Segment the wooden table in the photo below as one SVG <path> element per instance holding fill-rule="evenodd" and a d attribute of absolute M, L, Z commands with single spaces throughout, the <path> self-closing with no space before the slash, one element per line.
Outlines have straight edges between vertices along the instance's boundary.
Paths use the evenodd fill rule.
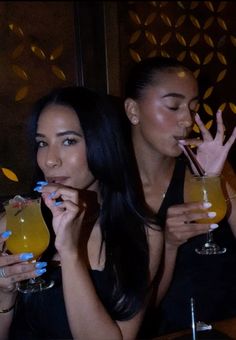
<path fill-rule="evenodd" d="M 227 339 L 226 336 L 232 339 L 236 340 L 236 317 L 229 319 L 220 321 L 212 323 L 211 323 L 213 331 L 215 330 L 225 334 L 225 338 L 222 335 L 222 338 L 217 337 L 218 340 L 219 339 Z M 161 336 L 155 338 L 152 340 L 173 340 L 183 336 L 183 337 L 189 335 L 191 336 L 191 329 L 187 329 L 189 330 L 185 330 Z M 200 337 L 202 333 L 207 333 L 207 331 L 201 332 L 203 331 L 197 333 Z M 215 340 L 216 338 L 212 337 L 211 340 Z"/>

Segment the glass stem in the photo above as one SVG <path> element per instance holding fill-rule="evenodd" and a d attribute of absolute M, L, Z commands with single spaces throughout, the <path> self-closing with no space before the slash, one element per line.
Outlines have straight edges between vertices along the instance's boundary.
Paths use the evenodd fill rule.
<path fill-rule="evenodd" d="M 209 231 L 207 234 L 207 243 L 211 244 L 212 242 L 213 244 L 213 238 L 212 231 Z"/>

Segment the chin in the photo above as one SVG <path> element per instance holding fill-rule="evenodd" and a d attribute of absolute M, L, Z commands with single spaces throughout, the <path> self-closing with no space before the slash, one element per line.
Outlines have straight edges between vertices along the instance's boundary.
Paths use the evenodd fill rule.
<path fill-rule="evenodd" d="M 180 156 L 183 152 L 182 151 L 179 147 L 175 148 L 174 148 L 170 150 L 169 151 L 168 155 L 171 157 L 176 157 Z"/>

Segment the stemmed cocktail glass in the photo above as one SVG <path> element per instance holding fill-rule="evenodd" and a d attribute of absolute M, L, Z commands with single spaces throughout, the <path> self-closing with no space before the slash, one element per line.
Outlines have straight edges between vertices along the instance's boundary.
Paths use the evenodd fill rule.
<path fill-rule="evenodd" d="M 36 262 L 47 248 L 49 244 L 50 234 L 42 215 L 41 210 L 41 198 L 24 198 L 18 195 L 3 204 L 6 212 L 7 228 L 13 232 L 6 242 L 6 248 L 10 253 L 15 254 L 27 252 L 33 253 L 34 257 L 33 261 Z M 54 281 L 46 282 L 40 277 L 30 279 L 20 282 L 18 286 L 18 290 L 24 293 L 35 292 L 50 288 L 54 285 Z"/>
<path fill-rule="evenodd" d="M 188 188 L 186 191 L 186 199 L 188 202 L 199 201 L 205 202 L 209 202 L 213 205 L 208 209 L 215 212 L 216 216 L 213 218 L 208 218 L 200 219 L 194 222 L 203 223 L 207 223 L 211 224 L 220 222 L 226 214 L 227 209 L 226 200 L 222 188 L 222 181 L 221 176 L 196 176 L 191 177 L 188 183 Z M 213 241 L 213 237 L 211 229 L 207 234 L 207 240 L 201 248 L 196 248 L 195 251 L 199 254 L 204 255 L 221 254 L 226 252 L 226 248 L 222 248 Z"/>

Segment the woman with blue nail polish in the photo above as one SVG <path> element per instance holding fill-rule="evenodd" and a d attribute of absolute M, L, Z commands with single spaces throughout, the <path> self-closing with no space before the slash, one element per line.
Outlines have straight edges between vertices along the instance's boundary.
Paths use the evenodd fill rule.
<path fill-rule="evenodd" d="M 56 90 L 39 100 L 34 109 L 31 122 L 31 141 L 35 140 L 36 157 L 40 175 L 36 180 L 36 191 L 41 192 L 44 203 L 43 212 L 51 233 L 53 242 L 41 260 L 50 263 L 46 275 L 55 281 L 54 287 L 38 294 L 20 295 L 14 312 L 5 313 L 2 319 L 0 313 L 0 335 L 9 333 L 10 339 L 47 339 L 134 339 L 138 331 L 152 287 L 153 279 L 158 269 L 162 250 L 163 237 L 159 227 L 155 223 L 152 215 L 147 209 L 140 188 L 139 176 L 133 161 L 133 151 L 120 115 L 120 108 L 113 97 L 103 95 L 81 87 L 71 87 Z M 5 276 L 0 281 L 0 287 L 7 283 Z M 54 267 L 50 266 L 51 260 L 61 264 Z M 34 269 L 40 274 L 45 267 Z M 7 267 L 6 275 L 13 275 Z M 8 307 L 7 300 L 3 307 Z"/>

